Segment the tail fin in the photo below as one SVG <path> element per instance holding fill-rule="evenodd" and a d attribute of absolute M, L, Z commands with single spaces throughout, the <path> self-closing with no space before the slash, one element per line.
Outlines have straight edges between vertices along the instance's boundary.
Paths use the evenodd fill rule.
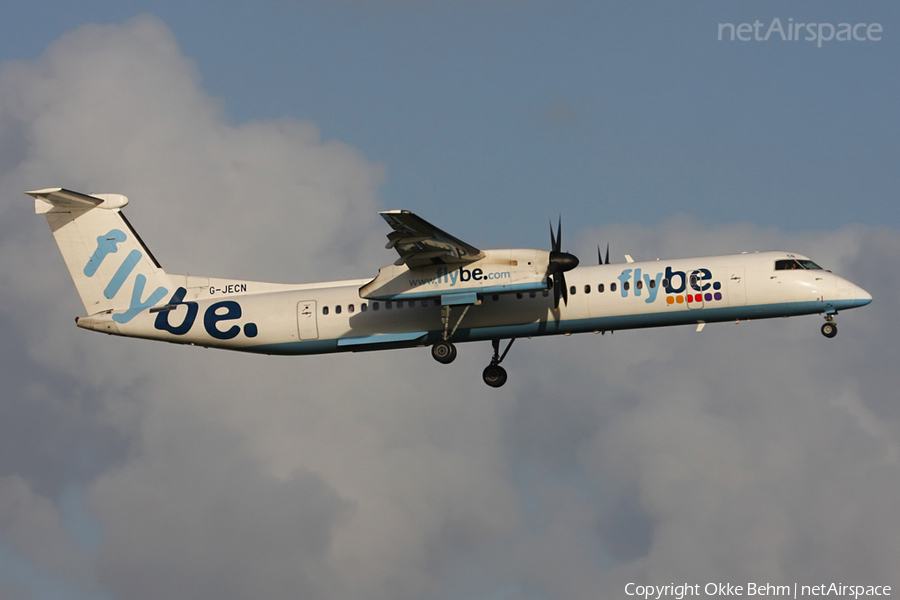
<path fill-rule="evenodd" d="M 119 194 L 98 194 L 88 195 L 59 188 L 26 192 L 35 198 L 35 213 L 45 215 L 88 315 L 115 311 L 112 319 L 118 323 L 126 323 L 143 310 L 155 305 L 168 295 L 173 286 L 169 278 L 125 218 L 120 209 L 129 203 L 127 197 Z"/>

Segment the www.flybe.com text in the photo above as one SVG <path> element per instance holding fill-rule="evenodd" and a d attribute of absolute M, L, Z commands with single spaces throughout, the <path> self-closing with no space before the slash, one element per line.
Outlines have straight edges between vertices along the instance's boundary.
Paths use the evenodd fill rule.
<path fill-rule="evenodd" d="M 438 269 L 435 276 L 430 278 L 414 279 L 410 279 L 409 283 L 411 287 L 416 287 L 422 285 L 449 283 L 450 287 L 454 287 L 458 282 L 479 281 L 510 279 L 512 274 L 508 271 L 494 272 L 485 272 L 480 268 L 471 269 L 461 268 L 451 271 L 445 267 Z"/>

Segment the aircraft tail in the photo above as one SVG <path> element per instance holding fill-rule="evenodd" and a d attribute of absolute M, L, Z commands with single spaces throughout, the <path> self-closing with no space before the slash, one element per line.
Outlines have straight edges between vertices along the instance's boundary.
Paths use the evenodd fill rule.
<path fill-rule="evenodd" d="M 140 312 L 159 303 L 173 288 L 172 282 L 126 219 L 120 209 L 129 203 L 127 197 L 119 194 L 84 194 L 59 188 L 26 192 L 35 199 L 35 213 L 45 215 L 88 315 L 103 313 L 114 313 L 112 319 L 118 323 L 126 323 Z"/>

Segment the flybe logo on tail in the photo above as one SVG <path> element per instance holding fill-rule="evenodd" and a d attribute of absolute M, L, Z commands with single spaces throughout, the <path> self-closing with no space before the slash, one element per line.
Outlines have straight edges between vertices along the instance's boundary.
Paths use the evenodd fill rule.
<path fill-rule="evenodd" d="M 146 299 L 142 300 L 147 280 L 145 275 L 139 273 L 135 276 L 129 308 L 125 312 L 113 315 L 113 321 L 122 324 L 127 323 L 142 311 L 156 305 L 167 293 L 167 288 L 159 287 L 150 294 Z M 100 266 L 110 254 L 118 253 L 118 245 L 127 240 L 127 235 L 119 229 L 114 229 L 97 238 L 97 247 L 85 266 L 83 271 L 84 275 L 90 278 L 95 276 Z M 102 293 L 108 299 L 112 299 L 117 296 L 126 281 L 143 256 L 143 252 L 133 248 L 120 265 Z"/>

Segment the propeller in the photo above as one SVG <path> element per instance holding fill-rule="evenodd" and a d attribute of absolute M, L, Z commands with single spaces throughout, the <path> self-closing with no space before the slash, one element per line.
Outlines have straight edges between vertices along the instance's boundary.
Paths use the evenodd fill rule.
<path fill-rule="evenodd" d="M 554 301 L 554 310 L 559 308 L 560 297 L 567 305 L 568 291 L 564 273 L 576 267 L 579 263 L 579 259 L 572 254 L 561 251 L 562 243 L 561 218 L 560 216 L 556 235 L 554 235 L 551 221 L 550 225 L 551 245 L 547 274 L 553 276 Z"/>
<path fill-rule="evenodd" d="M 606 255 L 605 262 L 601 252 L 599 243 L 597 247 L 599 265 L 609 264 L 609 244 L 607 244 Z"/>

